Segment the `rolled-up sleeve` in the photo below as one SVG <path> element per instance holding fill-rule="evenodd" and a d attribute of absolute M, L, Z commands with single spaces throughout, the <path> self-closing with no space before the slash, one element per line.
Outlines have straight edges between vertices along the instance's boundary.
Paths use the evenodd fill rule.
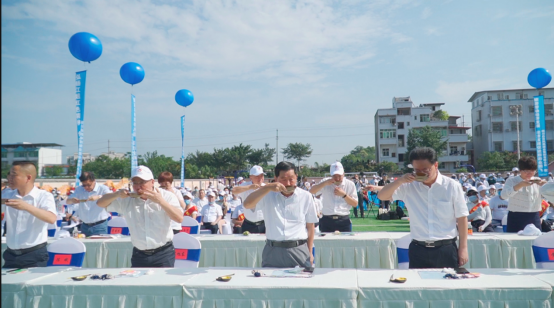
<path fill-rule="evenodd" d="M 317 223 L 319 220 L 317 214 L 316 205 L 315 207 L 315 202 L 311 196 L 308 200 L 308 207 L 307 212 L 305 217 L 306 223 Z"/>
<path fill-rule="evenodd" d="M 462 189 L 462 187 L 458 185 L 454 184 L 452 187 L 453 191 L 453 197 L 452 199 L 454 208 L 455 216 L 456 218 L 467 217 L 469 214 Z"/>

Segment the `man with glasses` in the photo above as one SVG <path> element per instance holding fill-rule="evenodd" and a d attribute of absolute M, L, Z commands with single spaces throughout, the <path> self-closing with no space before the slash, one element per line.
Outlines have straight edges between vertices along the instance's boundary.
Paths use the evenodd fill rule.
<path fill-rule="evenodd" d="M 131 261 L 132 267 L 174 267 L 175 257 L 175 252 L 172 240 L 174 235 L 171 226 L 171 220 L 181 223 L 183 219 L 183 211 L 174 193 L 161 189 L 154 188 L 154 176 L 147 166 L 139 166 L 132 170 L 131 177 L 134 193 L 138 197 L 131 197 L 131 193 L 127 190 L 122 190 L 112 193 L 106 194 L 97 201 L 97 206 L 105 208 L 109 206 L 111 210 L 119 213 L 126 219 L 131 237 L 131 241 L 134 246 Z"/>
<path fill-rule="evenodd" d="M 434 149 L 426 147 L 412 149 L 409 155 L 409 160 L 414 169 L 414 174 L 410 173 L 385 186 L 379 191 L 378 198 L 382 200 L 402 200 L 409 210 L 410 218 L 410 232 L 413 240 L 409 247 L 409 268 L 456 268 L 468 262 L 467 242 L 468 220 L 467 222 L 468 211 L 461 186 L 454 180 L 441 174 L 438 169 L 437 155 Z M 458 249 L 456 243 L 458 235 L 460 237 Z"/>
<path fill-rule="evenodd" d="M 79 178 L 81 185 L 75 189 L 75 192 L 68 197 L 66 204 L 69 205 L 78 204 L 77 210 L 75 216 L 82 221 L 81 228 L 82 233 L 88 237 L 94 235 L 107 234 L 108 226 L 107 226 L 109 215 L 106 209 L 97 206 L 97 200 L 99 199 L 105 194 L 113 192 L 106 186 L 98 184 L 95 179 L 94 173 L 90 172 L 83 172 Z"/>
<path fill-rule="evenodd" d="M 539 212 L 541 209 L 541 204 L 542 200 L 540 192 L 540 187 L 544 185 L 547 181 L 537 178 L 533 179 L 538 167 L 537 162 L 534 157 L 526 156 L 519 159 L 518 164 L 518 168 L 513 168 L 521 174 L 507 179 L 501 194 L 503 199 L 509 199 L 508 205 L 507 232 L 512 233 L 516 233 L 523 229 L 529 224 L 534 224 L 540 231 L 541 227 Z"/>

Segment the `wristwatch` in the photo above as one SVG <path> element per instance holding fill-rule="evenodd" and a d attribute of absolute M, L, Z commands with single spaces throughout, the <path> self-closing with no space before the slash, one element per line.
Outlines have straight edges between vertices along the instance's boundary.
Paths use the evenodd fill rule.
<path fill-rule="evenodd" d="M 342 198 L 344 198 L 342 199 L 346 198 L 347 194 L 345 194 Z"/>

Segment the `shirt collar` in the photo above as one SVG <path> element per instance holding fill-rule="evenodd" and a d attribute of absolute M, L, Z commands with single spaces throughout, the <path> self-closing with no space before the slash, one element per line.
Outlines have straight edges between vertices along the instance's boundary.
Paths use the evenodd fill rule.
<path fill-rule="evenodd" d="M 34 199 L 38 198 L 40 194 L 40 191 L 44 191 L 39 189 L 35 186 L 33 186 L 33 188 L 27 195 L 23 196 L 22 197 L 22 198 L 26 196 L 30 196 Z M 19 191 L 17 190 L 15 190 L 17 195 L 20 196 Z"/>

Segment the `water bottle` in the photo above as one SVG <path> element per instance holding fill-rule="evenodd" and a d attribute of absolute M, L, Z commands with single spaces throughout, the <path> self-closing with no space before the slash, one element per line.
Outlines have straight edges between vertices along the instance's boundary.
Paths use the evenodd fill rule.
<path fill-rule="evenodd" d="M 73 236 L 74 238 L 78 238 L 78 237 L 80 233 L 79 229 L 78 231 L 77 228 L 74 228 L 73 231 Z"/>

